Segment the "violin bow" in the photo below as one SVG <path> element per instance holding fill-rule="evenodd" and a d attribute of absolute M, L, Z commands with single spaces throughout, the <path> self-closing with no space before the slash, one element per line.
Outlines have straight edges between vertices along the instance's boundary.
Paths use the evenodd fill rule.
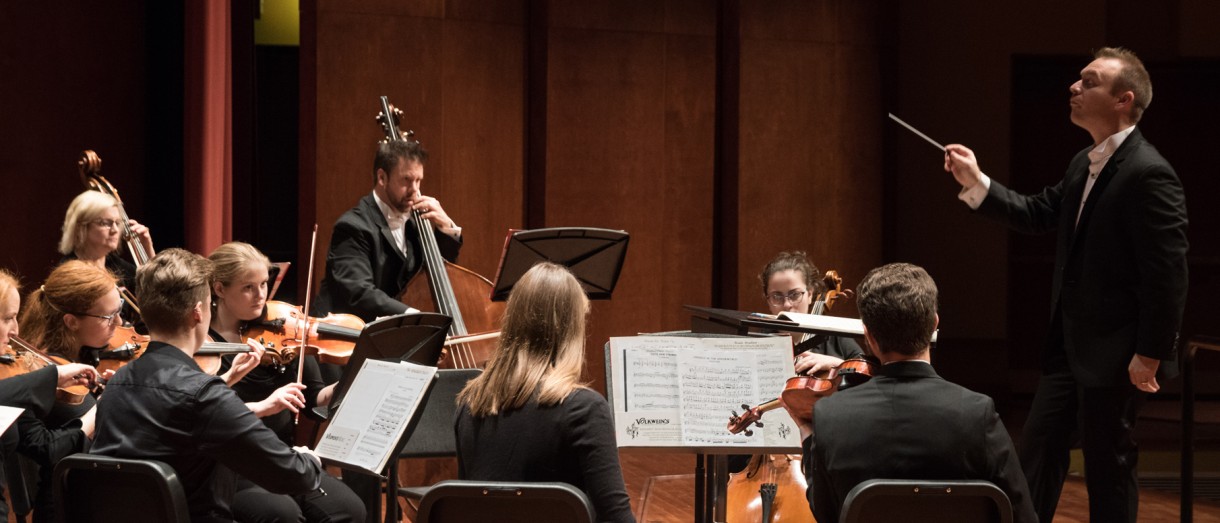
<path fill-rule="evenodd" d="M 312 279 L 314 271 L 314 264 L 316 248 L 316 243 L 318 227 L 316 222 L 313 227 L 307 276 L 307 284 L 303 314 L 305 324 L 303 329 L 297 329 L 300 334 L 298 360 L 298 365 L 296 383 L 303 383 L 303 372 L 305 352 L 305 343 L 308 337 L 309 323 L 309 314 L 312 291 Z M 299 410 L 294 418 L 294 424 L 299 425 L 300 412 Z"/>

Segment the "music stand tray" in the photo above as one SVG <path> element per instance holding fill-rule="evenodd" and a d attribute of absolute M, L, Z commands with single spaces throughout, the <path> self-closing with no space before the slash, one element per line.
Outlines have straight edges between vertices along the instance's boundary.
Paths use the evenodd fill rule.
<path fill-rule="evenodd" d="M 609 299 L 621 272 L 630 236 L 626 231 L 594 228 L 561 227 L 529 230 L 509 230 L 491 294 L 491 301 L 505 301 L 517 281 L 535 264 L 542 261 L 548 261 L 566 266 L 573 273 L 590 299 L 595 300 Z"/>

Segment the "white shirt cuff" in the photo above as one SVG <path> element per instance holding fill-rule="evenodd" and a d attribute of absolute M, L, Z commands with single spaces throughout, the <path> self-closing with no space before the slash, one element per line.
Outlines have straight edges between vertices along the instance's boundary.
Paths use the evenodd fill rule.
<path fill-rule="evenodd" d="M 973 210 L 977 210 L 988 193 L 990 185 L 990 178 L 982 173 L 980 182 L 968 188 L 963 188 L 959 193 L 958 198 L 969 206 Z"/>

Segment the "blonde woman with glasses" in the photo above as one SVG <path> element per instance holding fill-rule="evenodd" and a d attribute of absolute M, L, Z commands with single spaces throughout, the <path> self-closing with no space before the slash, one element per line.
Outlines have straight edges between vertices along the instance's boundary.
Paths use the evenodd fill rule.
<path fill-rule="evenodd" d="M 124 226 L 121 220 L 117 201 L 112 196 L 96 191 L 89 190 L 81 193 L 72 201 L 66 213 L 58 249 L 64 257 L 63 261 L 77 259 L 108 270 L 118 277 L 120 286 L 135 291 L 132 287 L 135 270 L 135 264 L 122 258 L 119 250 L 123 242 L 122 234 Z M 131 219 L 129 225 L 144 247 L 149 257 L 155 255 L 149 228 Z"/>

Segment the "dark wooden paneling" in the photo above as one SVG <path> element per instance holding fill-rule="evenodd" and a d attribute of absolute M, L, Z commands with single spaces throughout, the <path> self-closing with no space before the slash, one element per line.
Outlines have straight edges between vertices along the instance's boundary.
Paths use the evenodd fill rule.
<path fill-rule="evenodd" d="M 446 20 L 444 27 L 443 90 L 443 147 L 445 171 L 429 174 L 428 191 L 444 195 L 445 210 L 463 227 L 465 237 L 460 264 L 490 278 L 494 278 L 506 233 L 511 228 L 521 228 L 524 158 L 524 91 L 525 55 L 523 26 L 494 24 L 461 20 Z"/>
<path fill-rule="evenodd" d="M 868 270 L 881 263 L 881 216 L 875 209 L 880 205 L 882 172 L 880 43 L 839 43 L 872 39 L 877 35 L 867 23 L 838 24 L 837 20 L 857 20 L 876 9 L 871 3 L 823 2 L 788 6 L 748 3 L 742 6 L 741 110 L 740 137 L 740 222 L 739 309 L 765 309 L 757 276 L 766 262 L 780 250 L 805 250 L 820 269 L 837 268 L 848 287 L 855 286 Z M 850 305 L 835 314 L 855 315 L 854 306 Z M 842 35 L 845 30 L 859 30 L 862 34 Z"/>
<path fill-rule="evenodd" d="M 624 229 L 632 234 L 631 249 L 614 299 L 595 304 L 591 320 L 588 373 L 600 387 L 603 377 L 600 345 L 610 336 L 684 328 L 689 320 L 680 305 L 709 301 L 712 146 L 714 43 L 711 37 L 685 37 L 603 30 L 552 28 L 549 42 L 547 226 L 589 226 Z"/>
<path fill-rule="evenodd" d="M 373 118 L 378 111 L 377 96 L 385 94 L 403 111 L 401 128 L 413 130 L 429 154 L 422 191 L 439 199 L 453 219 L 462 226 L 465 241 L 460 264 L 493 278 L 507 229 L 521 227 L 525 69 L 523 4 L 500 3 L 495 19 L 512 23 L 487 23 L 488 16 L 463 19 L 441 18 L 443 12 L 422 6 L 406 11 L 365 6 L 345 11 L 335 4 L 318 11 L 316 78 L 302 78 L 317 83 L 317 118 L 316 187 L 320 253 L 325 253 L 334 221 L 372 188 L 372 158 L 381 133 Z M 454 13 L 471 13 L 458 2 Z M 322 277 L 322 263 L 315 268 L 315 277 Z"/>
<path fill-rule="evenodd" d="M 537 219 L 531 226 L 586 226 L 624 229 L 632 234 L 631 249 L 614 299 L 595 303 L 590 320 L 587 375 L 599 388 L 603 385 L 602 344 L 611 336 L 685 328 L 690 320 L 681 305 L 711 303 L 713 250 L 723 240 L 712 232 L 716 152 L 717 5 L 693 0 L 623 3 L 608 1 L 496 3 L 490 13 L 479 13 L 465 2 L 447 2 L 443 16 L 423 6 L 390 9 L 380 4 L 346 12 L 331 2 L 318 11 L 317 207 L 320 224 L 330 223 L 366 191 L 374 130 L 369 107 L 379 92 L 388 91 L 407 113 L 406 122 L 433 153 L 424 189 L 442 200 L 467 232 L 463 263 L 490 274 L 506 228 Z M 880 214 L 864 201 L 880 201 L 880 121 L 860 114 L 881 113 L 875 3 L 822 2 L 811 7 L 800 4 L 750 6 L 749 28 L 756 33 L 743 50 L 742 88 L 728 93 L 742 104 L 741 141 L 731 145 L 741 156 L 742 180 L 733 184 L 739 200 L 727 207 L 743 258 L 724 273 L 742 283 L 743 307 L 762 308 L 753 281 L 763 262 L 780 249 L 805 248 L 823 265 L 839 268 L 853 283 L 880 259 Z M 525 208 L 525 187 L 542 197 Z"/>
<path fill-rule="evenodd" d="M 83 149 L 94 149 L 103 159 L 103 173 L 120 192 L 132 217 L 150 225 L 156 240 L 161 223 L 146 196 L 148 148 L 147 105 L 146 5 L 143 0 L 128 0 L 104 3 L 50 3 L 3 2 L 0 9 L 0 109 L 0 143 L 5 144 L 0 159 L 0 181 L 4 188 L 4 247 L 0 254 L 0 267 L 16 272 L 26 284 L 26 291 L 40 283 L 60 257 L 56 250 L 65 211 L 71 200 L 85 188 L 78 177 L 76 162 Z M 179 172 L 163 172 L 157 175 L 179 177 Z M 156 210 L 171 215 L 173 208 Z"/>

